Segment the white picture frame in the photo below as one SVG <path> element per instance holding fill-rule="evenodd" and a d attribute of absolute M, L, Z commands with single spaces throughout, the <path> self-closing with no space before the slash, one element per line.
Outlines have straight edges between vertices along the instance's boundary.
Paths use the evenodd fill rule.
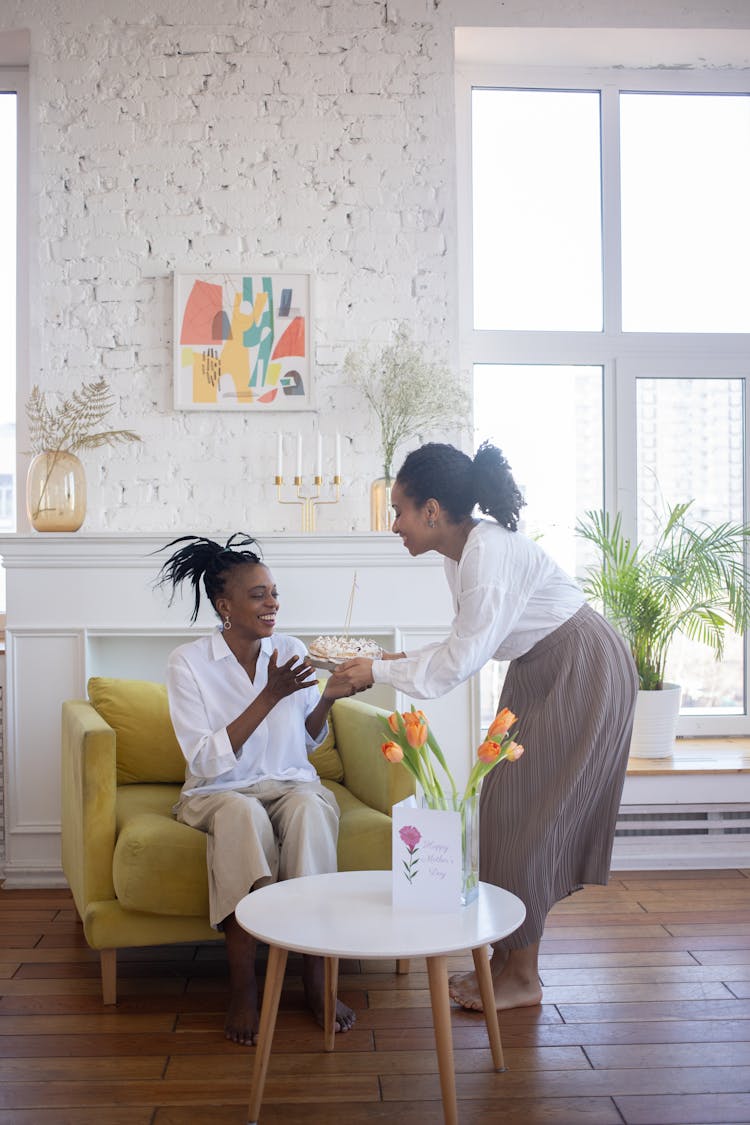
<path fill-rule="evenodd" d="M 311 340 L 312 276 L 308 273 L 249 270 L 228 273 L 174 273 L 174 408 L 180 410 L 213 411 L 301 411 L 313 409 L 314 379 Z"/>

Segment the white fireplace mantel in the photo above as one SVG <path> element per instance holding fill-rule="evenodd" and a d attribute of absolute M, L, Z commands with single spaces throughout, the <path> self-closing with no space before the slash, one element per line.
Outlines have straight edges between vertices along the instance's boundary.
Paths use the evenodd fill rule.
<path fill-rule="evenodd" d="M 176 645 L 215 626 L 216 617 L 205 599 L 195 626 L 188 624 L 194 602 L 189 587 L 169 605 L 169 590 L 155 586 L 159 570 L 170 552 L 161 550 L 175 535 L 36 534 L 0 537 L 0 552 L 7 580 L 5 805 L 6 813 L 5 886 L 49 886 L 61 883 L 59 802 L 60 708 L 63 699 L 85 697 L 88 676 L 103 675 L 162 680 L 167 655 Z M 265 536 L 262 541 L 263 558 L 274 574 L 280 593 L 279 630 L 309 639 L 320 633 L 342 633 L 356 574 L 350 625 L 351 634 L 374 636 L 388 649 L 414 648 L 445 636 L 453 614 L 440 556 L 433 553 L 412 559 L 397 537 L 387 533 L 340 535 Z M 479 743 L 478 692 L 472 682 L 429 704 L 429 716 L 460 780 L 468 773 L 472 748 Z M 382 706 L 408 706 L 410 701 L 381 686 L 363 696 Z M 229 534 L 208 532 L 211 537 L 223 543 Z"/>
<path fill-rule="evenodd" d="M 170 605 L 168 590 L 154 587 L 170 536 L 78 534 L 0 536 L 0 550 L 7 581 L 5 747 L 3 788 L 5 812 L 5 886 L 58 886 L 64 882 L 60 865 L 60 705 L 65 698 L 83 698 L 91 674 L 162 681 L 168 653 L 179 643 L 215 627 L 216 618 L 209 604 L 203 604 L 196 626 L 189 625 L 193 602 L 189 588 Z M 392 650 L 413 649 L 446 636 L 453 613 L 440 557 L 434 553 L 411 559 L 395 535 L 371 533 L 344 536 L 316 535 L 263 537 L 263 557 L 274 573 L 280 592 L 279 630 L 310 639 L 319 633 L 343 632 L 355 573 L 357 582 L 350 624 L 352 634 L 373 636 Z M 745 777 L 628 777 L 623 796 L 624 809 L 683 808 L 692 804 L 747 805 Z M 423 704 L 460 784 L 465 779 L 480 733 L 478 684 L 475 678 L 438 700 Z M 664 865 L 658 836 L 654 855 L 632 860 L 632 840 L 616 841 L 613 863 L 622 867 Z M 411 701 L 379 685 L 363 696 L 384 707 L 408 707 Z M 705 866 L 684 843 L 669 865 Z M 733 854 L 721 840 L 722 853 L 713 866 L 733 865 Z M 224 542 L 228 535 L 209 533 Z"/>

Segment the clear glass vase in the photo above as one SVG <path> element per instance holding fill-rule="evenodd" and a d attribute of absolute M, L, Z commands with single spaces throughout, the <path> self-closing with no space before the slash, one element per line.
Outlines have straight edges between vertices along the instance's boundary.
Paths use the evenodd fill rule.
<path fill-rule="evenodd" d="M 442 798 L 422 794 L 421 802 L 423 807 L 435 810 L 454 811 L 460 813 L 462 870 L 461 874 L 461 905 L 466 905 L 477 899 L 479 880 L 479 794 L 467 798 L 450 796 Z"/>
<path fill-rule="evenodd" d="M 57 450 L 41 452 L 34 457 L 29 466 L 26 485 L 26 503 L 30 521 L 35 530 L 47 532 L 70 532 L 78 530 L 84 521 L 86 510 L 86 481 L 84 468 L 78 457 L 71 453 Z"/>
<path fill-rule="evenodd" d="M 382 477 L 373 481 L 370 490 L 371 531 L 390 531 L 393 519 L 393 514 L 391 508 L 392 477 Z"/>

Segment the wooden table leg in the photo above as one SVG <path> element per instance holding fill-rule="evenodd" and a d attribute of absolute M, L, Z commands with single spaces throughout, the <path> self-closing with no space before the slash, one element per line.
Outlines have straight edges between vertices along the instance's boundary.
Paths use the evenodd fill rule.
<path fill-rule="evenodd" d="M 506 1070 L 504 1060 L 490 967 L 489 954 L 485 944 L 472 950 L 472 954 L 481 997 L 494 1066 L 496 1070 L 501 1071 Z"/>
<path fill-rule="evenodd" d="M 458 1125 L 458 1117 L 448 983 L 447 959 L 445 955 L 426 957 L 439 1070 L 445 1125 Z"/>
<path fill-rule="evenodd" d="M 324 1030 L 325 1034 L 324 1045 L 325 1051 L 333 1051 L 335 1042 L 335 1025 L 338 979 L 338 971 L 339 961 L 338 957 L 324 957 Z"/>
<path fill-rule="evenodd" d="M 279 946 L 269 945 L 268 957 L 259 1027 L 258 1042 L 255 1049 L 255 1056 L 252 1080 L 251 1095 L 248 1111 L 248 1125 L 256 1125 L 260 1109 L 281 993 L 288 954 L 287 950 Z"/>

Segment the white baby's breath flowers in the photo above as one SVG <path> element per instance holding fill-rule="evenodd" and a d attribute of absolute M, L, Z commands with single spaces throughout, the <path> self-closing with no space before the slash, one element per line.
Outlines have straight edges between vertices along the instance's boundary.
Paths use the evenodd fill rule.
<path fill-rule="evenodd" d="M 457 377 L 446 365 L 429 360 L 419 345 L 412 339 L 408 326 L 402 324 L 397 328 L 393 342 L 384 346 L 374 354 L 366 345 L 348 352 L 343 366 L 353 386 L 361 391 L 380 424 L 384 477 L 389 481 L 392 476 L 395 451 L 400 443 L 420 432 L 465 425 L 469 411 L 469 396 Z"/>

